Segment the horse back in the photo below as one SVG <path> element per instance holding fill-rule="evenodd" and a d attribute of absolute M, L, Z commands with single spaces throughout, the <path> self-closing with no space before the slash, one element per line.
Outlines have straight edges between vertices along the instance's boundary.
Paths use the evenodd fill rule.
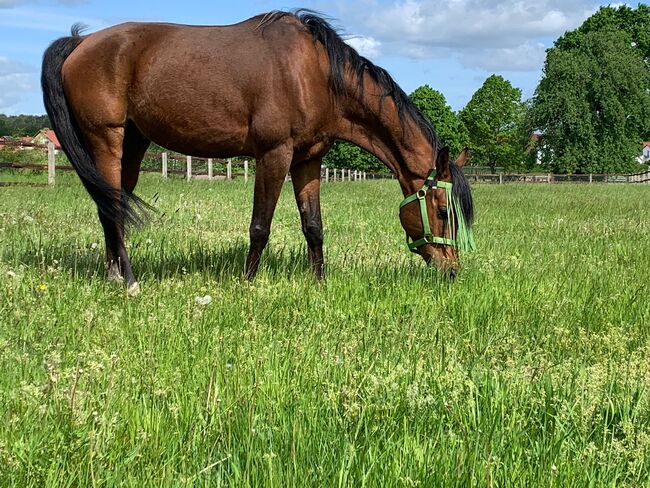
<path fill-rule="evenodd" d="M 263 29 L 258 28 L 261 19 L 257 17 L 231 26 L 193 26 L 153 23 L 125 23 L 87 36 L 63 66 L 64 85 L 73 110 L 81 126 L 94 124 L 118 126 L 132 120 L 146 137 L 166 147 L 198 156 L 224 156 L 255 153 L 288 137 L 309 139 L 315 132 L 323 130 L 331 110 L 328 83 L 328 58 L 300 23 L 289 18 Z"/>

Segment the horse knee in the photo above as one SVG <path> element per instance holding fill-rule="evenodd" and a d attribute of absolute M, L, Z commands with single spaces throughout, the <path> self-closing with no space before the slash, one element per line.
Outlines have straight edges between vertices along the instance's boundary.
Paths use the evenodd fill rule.
<path fill-rule="evenodd" d="M 269 239 L 270 232 L 270 228 L 263 226 L 259 224 L 255 224 L 250 227 L 250 235 L 251 245 L 263 248 L 267 243 Z"/>

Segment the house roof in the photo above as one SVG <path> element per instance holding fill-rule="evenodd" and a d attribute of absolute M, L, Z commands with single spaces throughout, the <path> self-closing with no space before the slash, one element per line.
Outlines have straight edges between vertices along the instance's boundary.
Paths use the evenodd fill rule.
<path fill-rule="evenodd" d="M 35 140 L 41 136 L 53 143 L 56 149 L 61 149 L 61 146 L 57 136 L 53 130 L 48 128 L 45 128 L 40 130 L 38 134 L 32 139 L 36 142 Z"/>
<path fill-rule="evenodd" d="M 56 149 L 60 149 L 61 147 L 59 140 L 54 131 L 50 129 L 49 129 L 44 132 L 45 137 L 49 140 L 54 144 Z"/>

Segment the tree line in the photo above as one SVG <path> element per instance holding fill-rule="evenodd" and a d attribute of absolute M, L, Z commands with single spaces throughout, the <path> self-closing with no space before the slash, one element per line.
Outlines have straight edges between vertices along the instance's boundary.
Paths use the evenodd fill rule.
<path fill-rule="evenodd" d="M 0 114 L 0 136 L 9 136 L 16 137 L 35 136 L 42 128 L 51 127 L 49 119 L 46 115 L 39 116 L 35 115 L 23 115 L 11 116 Z"/>
<path fill-rule="evenodd" d="M 409 95 L 411 99 L 432 123 L 442 142 L 450 147 L 452 154 L 458 154 L 466 145 L 472 149 L 474 156 L 470 164 L 514 171 L 537 169 L 559 173 L 619 173 L 639 171 L 639 165 L 636 159 L 641 153 L 641 142 L 650 140 L 650 7 L 641 3 L 636 9 L 628 6 L 602 7 L 576 30 L 564 33 L 547 52 L 542 78 L 531 100 L 522 100 L 522 92 L 501 76 L 489 76 L 462 110 L 455 113 L 447 103 L 443 94 L 425 84 Z M 385 171 L 385 167 L 375 158 L 356 146 L 340 141 L 326 157 L 325 164 L 331 167 L 343 167 L 368 171 Z"/>

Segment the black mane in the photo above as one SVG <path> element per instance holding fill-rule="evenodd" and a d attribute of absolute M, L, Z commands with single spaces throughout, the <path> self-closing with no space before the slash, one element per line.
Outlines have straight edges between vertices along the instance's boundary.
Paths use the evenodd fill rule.
<path fill-rule="evenodd" d="M 330 81 L 331 87 L 335 94 L 345 93 L 346 87 L 344 75 L 346 70 L 350 70 L 357 79 L 357 91 L 364 100 L 364 87 L 363 80 L 365 73 L 383 89 L 382 100 L 388 96 L 394 101 L 402 124 L 409 119 L 415 121 L 426 137 L 436 152 L 442 146 L 432 125 L 386 70 L 376 65 L 366 58 L 362 56 L 353 48 L 344 42 L 341 36 L 324 17 L 311 10 L 305 9 L 300 9 L 292 11 L 274 11 L 265 15 L 260 24 L 259 28 L 263 28 L 285 17 L 292 17 L 298 20 L 309 30 L 315 42 L 320 42 L 326 49 L 330 62 Z"/>
<path fill-rule="evenodd" d="M 469 182 L 466 177 L 461 168 L 452 162 L 449 163 L 453 185 L 452 188 L 452 195 L 457 202 L 458 202 L 466 224 L 471 227 L 474 217 L 474 208 L 473 199 Z"/>

